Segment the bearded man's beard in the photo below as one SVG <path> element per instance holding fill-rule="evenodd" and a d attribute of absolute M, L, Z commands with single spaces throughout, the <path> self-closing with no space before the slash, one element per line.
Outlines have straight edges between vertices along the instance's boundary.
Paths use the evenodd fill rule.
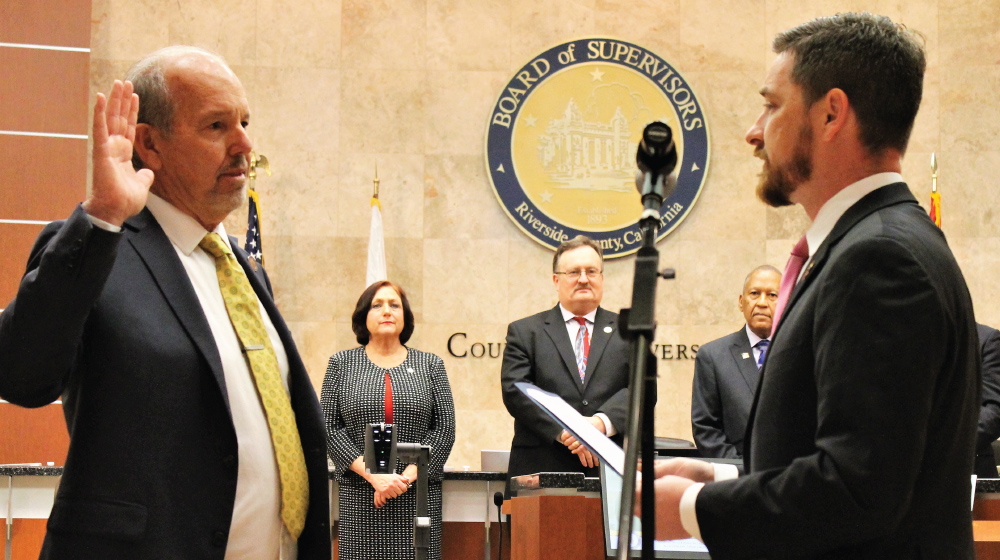
<path fill-rule="evenodd" d="M 756 191 L 757 197 L 766 204 L 773 207 L 781 207 L 793 204 L 790 197 L 800 183 L 807 181 L 811 177 L 812 167 L 810 156 L 812 145 L 812 135 L 810 127 L 802 126 L 791 164 L 787 167 L 780 167 L 772 166 L 763 145 L 759 145 L 755 150 L 754 155 L 763 160 L 763 166 Z"/>

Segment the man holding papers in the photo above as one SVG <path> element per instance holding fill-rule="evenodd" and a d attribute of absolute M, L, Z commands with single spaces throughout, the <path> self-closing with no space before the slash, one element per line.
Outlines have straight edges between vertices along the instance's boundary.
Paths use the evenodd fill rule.
<path fill-rule="evenodd" d="M 501 373 L 504 404 L 515 420 L 508 473 L 512 477 L 541 472 L 582 472 L 589 476 L 597 476 L 598 459 L 515 387 L 515 383 L 526 382 L 560 396 L 599 430 L 621 444 L 628 406 L 628 346 L 618 333 L 617 314 L 599 307 L 603 294 L 603 259 L 600 246 L 588 238 L 579 236 L 562 244 L 554 254 L 552 279 L 560 302 L 553 308 L 509 324 Z"/>

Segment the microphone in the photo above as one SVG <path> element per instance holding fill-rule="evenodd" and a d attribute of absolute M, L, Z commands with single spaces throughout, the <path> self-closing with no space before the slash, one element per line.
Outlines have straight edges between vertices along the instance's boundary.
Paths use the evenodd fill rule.
<path fill-rule="evenodd" d="M 636 176 L 636 186 L 641 195 L 644 211 L 641 220 L 648 216 L 659 219 L 659 209 L 664 199 L 671 194 L 676 184 L 671 175 L 677 164 L 678 158 L 670 127 L 663 122 L 655 121 L 645 127 L 637 150 L 636 161 L 639 171 Z"/>
<path fill-rule="evenodd" d="M 503 503 L 504 499 L 504 494 L 501 492 L 495 492 L 493 496 L 493 502 L 496 507 L 501 507 Z"/>

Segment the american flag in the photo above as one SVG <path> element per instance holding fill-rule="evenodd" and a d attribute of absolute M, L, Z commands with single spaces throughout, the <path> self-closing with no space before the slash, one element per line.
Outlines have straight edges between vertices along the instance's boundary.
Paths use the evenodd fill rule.
<path fill-rule="evenodd" d="M 259 205 L 258 193 L 251 189 L 249 193 L 248 227 L 247 228 L 244 250 L 259 263 L 263 266 L 263 260 L 260 228 Z"/>

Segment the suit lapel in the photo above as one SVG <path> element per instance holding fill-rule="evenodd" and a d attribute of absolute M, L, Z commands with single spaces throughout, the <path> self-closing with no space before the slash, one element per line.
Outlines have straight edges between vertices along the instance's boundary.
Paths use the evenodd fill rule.
<path fill-rule="evenodd" d="M 580 382 L 575 356 L 565 323 L 564 324 L 558 304 L 546 315 L 544 330 L 551 340 L 556 348 L 565 366 L 567 375 L 571 377 L 579 391 L 583 394 L 583 386 Z"/>
<path fill-rule="evenodd" d="M 740 372 L 747 384 L 748 389 L 752 392 L 756 388 L 759 377 L 759 371 L 753 358 L 753 353 L 745 329 L 741 329 L 737 334 L 740 340 L 731 346 L 731 352 Z M 748 354 L 748 358 L 743 357 Z"/>
<path fill-rule="evenodd" d="M 598 307 L 595 317 L 593 332 L 592 336 L 583 386 L 584 391 L 586 390 L 594 376 L 597 367 L 611 337 L 617 327 L 614 320 L 602 308 Z"/>
<path fill-rule="evenodd" d="M 199 300 L 180 261 L 176 256 L 175 249 L 148 209 L 144 209 L 141 213 L 125 222 L 128 240 L 146 266 L 162 293 L 167 304 L 171 307 L 182 326 L 206 360 L 219 387 L 223 399 L 229 409 L 228 395 L 220 357 L 210 328 Z"/>

